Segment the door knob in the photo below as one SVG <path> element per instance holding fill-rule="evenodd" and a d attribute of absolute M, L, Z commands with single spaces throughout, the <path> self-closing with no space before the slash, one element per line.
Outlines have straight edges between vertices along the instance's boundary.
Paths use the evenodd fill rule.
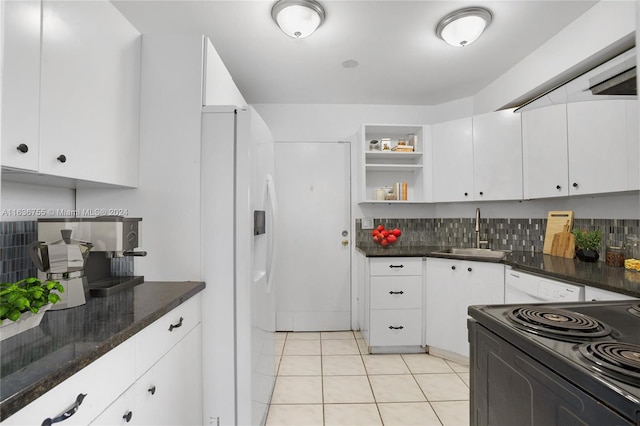
<path fill-rule="evenodd" d="M 342 245 L 345 246 L 349 245 L 348 244 L 348 240 L 344 239 L 342 241 Z"/>

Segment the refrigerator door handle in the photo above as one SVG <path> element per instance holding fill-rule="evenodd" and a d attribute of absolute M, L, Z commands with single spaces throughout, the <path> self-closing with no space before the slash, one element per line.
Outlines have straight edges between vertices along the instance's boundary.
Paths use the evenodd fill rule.
<path fill-rule="evenodd" d="M 274 182 L 271 175 L 266 175 L 267 191 L 267 196 L 269 200 L 269 209 L 271 220 L 271 228 L 270 232 L 267 232 L 268 236 L 269 258 L 267 272 L 267 280 L 266 293 L 270 294 L 273 287 L 274 271 L 276 263 L 277 251 L 276 237 L 277 233 L 276 229 L 277 227 L 277 200 Z"/>

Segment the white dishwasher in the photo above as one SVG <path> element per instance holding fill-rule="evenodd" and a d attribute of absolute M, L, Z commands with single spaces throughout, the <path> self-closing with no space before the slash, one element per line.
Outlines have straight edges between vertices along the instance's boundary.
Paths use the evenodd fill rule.
<path fill-rule="evenodd" d="M 505 273 L 505 304 L 533 303 L 574 302 L 584 301 L 584 287 L 548 279 L 535 275 L 507 269 Z"/>

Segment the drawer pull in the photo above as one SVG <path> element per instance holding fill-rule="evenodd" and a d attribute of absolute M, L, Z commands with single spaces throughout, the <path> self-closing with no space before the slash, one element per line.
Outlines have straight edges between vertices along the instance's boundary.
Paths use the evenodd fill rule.
<path fill-rule="evenodd" d="M 393 295 L 396 294 L 404 294 L 404 292 L 402 291 L 389 291 L 389 294 Z"/>
<path fill-rule="evenodd" d="M 132 411 L 127 411 L 123 416 L 123 418 L 127 423 L 131 421 L 132 417 Z"/>
<path fill-rule="evenodd" d="M 152 385 L 148 390 L 149 393 L 151 393 L 151 395 L 155 395 L 156 390 L 156 386 L 154 385 Z"/>
<path fill-rule="evenodd" d="M 402 265 L 389 265 L 389 268 L 402 268 L 405 266 L 401 264 Z"/>
<path fill-rule="evenodd" d="M 403 326 L 397 326 L 399 327 L 392 326 L 387 327 L 392 330 L 400 330 L 404 328 Z"/>
<path fill-rule="evenodd" d="M 63 421 L 74 415 L 78 410 L 83 400 L 87 394 L 79 394 L 76 399 L 75 403 L 68 408 L 61 414 L 52 419 L 50 418 L 45 419 L 42 423 L 42 426 L 49 426 L 55 423 Z"/>
<path fill-rule="evenodd" d="M 168 329 L 170 332 L 174 330 L 173 329 L 181 327 L 183 322 L 183 317 L 180 317 L 179 322 L 176 324 L 171 324 Z"/>
<path fill-rule="evenodd" d="M 472 272 L 472 268 L 470 267 L 467 268 L 468 272 Z"/>

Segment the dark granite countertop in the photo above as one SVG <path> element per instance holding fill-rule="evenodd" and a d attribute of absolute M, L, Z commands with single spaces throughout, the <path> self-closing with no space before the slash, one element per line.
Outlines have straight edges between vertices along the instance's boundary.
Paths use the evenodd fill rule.
<path fill-rule="evenodd" d="M 620 267 L 611 267 L 600 261 L 592 263 L 543 254 L 539 252 L 514 251 L 507 254 L 500 262 L 522 271 L 533 273 L 550 278 L 590 286 L 631 296 L 640 298 L 640 272 L 626 270 Z M 443 249 L 443 247 L 435 246 L 402 246 L 383 248 L 376 246 L 357 246 L 358 251 L 368 257 L 429 257 L 454 258 L 446 254 L 434 253 Z M 467 260 L 484 261 L 496 261 L 483 258 L 468 257 Z"/>
<path fill-rule="evenodd" d="M 149 325 L 205 288 L 203 282 L 145 282 L 139 285 L 108 297 L 89 299 L 86 304 L 75 308 L 46 312 L 40 325 L 3 341 L 0 348 L 0 381 L 0 420 L 3 420 L 112 349 Z"/>

